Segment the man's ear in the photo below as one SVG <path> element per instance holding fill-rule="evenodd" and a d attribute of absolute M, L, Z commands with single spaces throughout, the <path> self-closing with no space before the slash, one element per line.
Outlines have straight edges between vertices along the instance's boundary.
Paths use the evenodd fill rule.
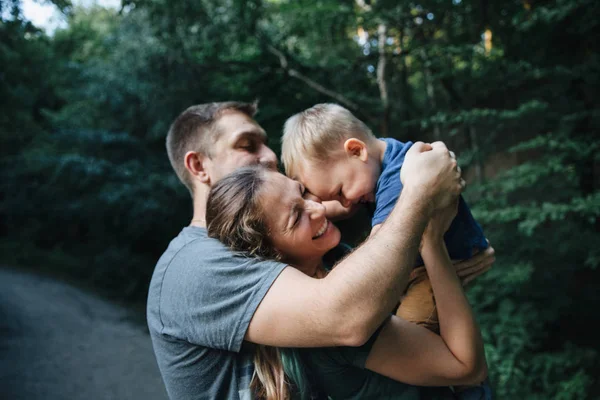
<path fill-rule="evenodd" d="M 197 152 L 192 151 L 188 151 L 184 157 L 184 161 L 185 167 L 192 176 L 198 178 L 201 182 L 210 186 L 210 177 L 206 167 L 209 161 L 208 157 Z"/>
<path fill-rule="evenodd" d="M 366 162 L 368 159 L 368 153 L 366 144 L 362 141 L 358 139 L 354 138 L 350 138 L 345 141 L 344 146 L 344 150 L 349 157 L 358 157 L 361 161 Z"/>

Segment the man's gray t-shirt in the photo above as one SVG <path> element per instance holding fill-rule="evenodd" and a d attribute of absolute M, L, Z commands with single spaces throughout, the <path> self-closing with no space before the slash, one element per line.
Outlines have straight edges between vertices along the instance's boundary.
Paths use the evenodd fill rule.
<path fill-rule="evenodd" d="M 170 399 L 250 399 L 249 383 L 253 372 L 253 345 L 243 340 L 253 314 L 273 282 L 287 265 L 281 263 L 236 255 L 218 241 L 208 237 L 205 228 L 186 227 L 170 244 L 158 262 L 150 284 L 147 307 L 148 325 L 159 367 Z"/>

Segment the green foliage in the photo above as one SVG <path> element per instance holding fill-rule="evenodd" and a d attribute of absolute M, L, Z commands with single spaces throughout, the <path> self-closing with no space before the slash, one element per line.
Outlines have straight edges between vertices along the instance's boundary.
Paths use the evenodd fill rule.
<path fill-rule="evenodd" d="M 124 1 L 120 10 L 72 7 L 69 1 L 51 1 L 67 14 L 68 27 L 49 36 L 23 19 L 18 0 L 0 3 L 0 144 L 4 150 L 0 162 L 0 245 L 5 263 L 28 265 L 39 270 L 52 270 L 126 298 L 143 300 L 152 267 L 170 240 L 189 219 L 191 206 L 187 192 L 171 171 L 162 145 L 168 126 L 176 115 L 191 104 L 225 100 L 262 100 L 257 120 L 267 130 L 271 147 L 278 149 L 281 126 L 289 115 L 321 101 L 341 102 L 379 133 L 407 140 L 443 140 L 458 153 L 470 185 L 466 195 L 497 253 L 497 265 L 474 283 L 469 295 L 483 330 L 492 380 L 498 399 L 591 399 L 600 397 L 600 359 L 592 326 L 600 300 L 600 194 L 598 190 L 600 107 L 596 93 L 600 76 L 599 3 L 593 0 L 555 0 L 498 2 L 463 0 L 390 1 L 266 0 Z M 491 48 L 482 39 L 487 28 L 492 33 Z M 385 27 L 385 46 L 380 46 L 379 28 Z M 377 74 L 385 58 L 384 80 Z"/>

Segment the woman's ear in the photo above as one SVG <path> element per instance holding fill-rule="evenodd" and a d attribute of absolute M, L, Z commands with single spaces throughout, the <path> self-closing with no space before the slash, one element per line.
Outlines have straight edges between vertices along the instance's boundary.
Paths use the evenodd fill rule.
<path fill-rule="evenodd" d="M 197 152 L 192 151 L 188 151 L 184 157 L 184 161 L 185 167 L 192 176 L 200 180 L 200 182 L 210 186 L 210 176 L 207 170 L 207 163 L 211 161 L 205 156 Z"/>
<path fill-rule="evenodd" d="M 362 141 L 358 139 L 354 138 L 350 138 L 345 141 L 344 146 L 344 150 L 348 157 L 356 157 L 365 163 L 368 159 L 368 152 L 366 144 Z"/>

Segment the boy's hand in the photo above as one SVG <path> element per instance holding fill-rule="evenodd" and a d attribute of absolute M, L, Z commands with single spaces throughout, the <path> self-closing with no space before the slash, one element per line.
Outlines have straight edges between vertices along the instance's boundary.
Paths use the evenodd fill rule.
<path fill-rule="evenodd" d="M 457 274 L 464 287 L 477 277 L 491 269 L 495 261 L 495 251 L 491 245 L 487 249 L 477 252 L 469 259 L 457 262 L 453 262 L 457 271 Z"/>
<path fill-rule="evenodd" d="M 344 207 L 339 201 L 333 200 L 331 201 L 323 201 L 322 203 L 325 207 L 326 211 L 325 212 L 327 218 L 333 222 L 349 218 L 356 214 L 359 208 L 363 205 L 359 203 L 350 205 L 349 207 Z"/>
<path fill-rule="evenodd" d="M 402 182 L 405 187 L 417 190 L 423 197 L 423 201 L 428 201 L 431 206 L 431 211 L 441 210 L 453 203 L 464 188 L 465 183 L 461 176 L 461 171 L 457 164 L 454 153 L 448 150 L 443 142 L 435 142 L 431 144 L 426 144 L 422 142 L 416 142 L 407 152 L 400 176 Z"/>
<path fill-rule="evenodd" d="M 325 214 L 328 219 L 334 222 L 352 217 L 357 211 L 361 204 L 354 204 L 349 207 L 344 207 L 339 201 L 335 200 L 327 201 L 323 201 L 317 196 L 307 191 L 303 195 L 304 200 L 311 200 L 316 202 L 321 203 L 325 206 Z"/>

